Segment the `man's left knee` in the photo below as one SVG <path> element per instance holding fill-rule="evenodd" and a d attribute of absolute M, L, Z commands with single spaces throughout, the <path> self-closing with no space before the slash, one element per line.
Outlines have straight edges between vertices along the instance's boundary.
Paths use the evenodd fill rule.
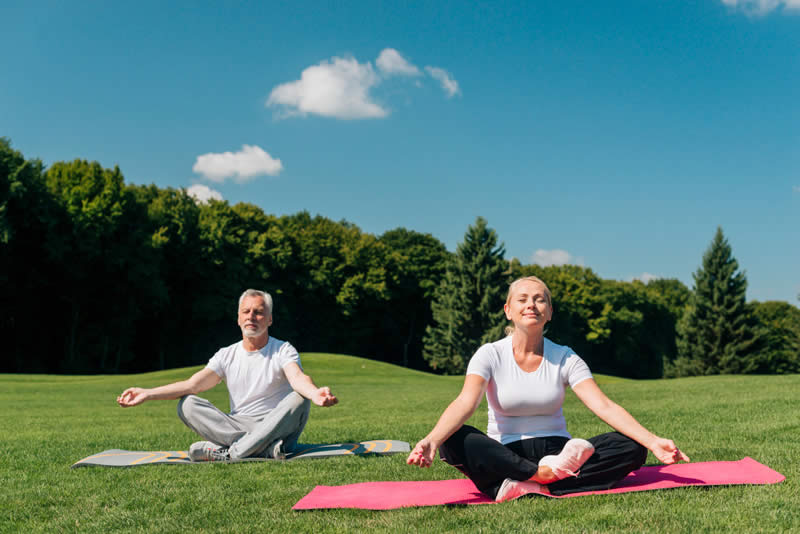
<path fill-rule="evenodd" d="M 197 404 L 197 401 L 201 399 L 194 395 L 185 395 L 187 396 L 181 397 L 177 405 L 177 413 L 180 419 L 184 421 L 191 418 L 194 409 Z"/>
<path fill-rule="evenodd" d="M 286 397 L 285 402 L 288 403 L 290 411 L 294 411 L 300 409 L 310 409 L 310 400 L 304 397 L 295 391 L 293 391 Z"/>

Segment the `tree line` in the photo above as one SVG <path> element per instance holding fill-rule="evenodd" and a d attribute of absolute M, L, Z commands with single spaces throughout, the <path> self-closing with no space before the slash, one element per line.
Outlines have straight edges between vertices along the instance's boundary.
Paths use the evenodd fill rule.
<path fill-rule="evenodd" d="M 479 216 L 453 254 L 433 235 L 397 228 L 376 237 L 347 222 L 303 213 L 277 217 L 250 203 L 198 202 L 181 189 L 126 184 L 121 170 L 82 160 L 55 163 L 48 168 L 13 149 L 9 140 L 0 137 L 0 333 L 5 341 L 1 372 L 70 373 L 128 373 L 200 364 L 240 335 L 235 323 L 236 297 L 249 286 L 271 292 L 275 300 L 273 336 L 291 341 L 299 350 L 347 353 L 419 369 L 459 374 L 481 342 L 500 338 L 506 322 L 502 311 L 508 281 L 533 274 L 545 280 L 553 293 L 555 312 L 547 336 L 578 351 L 596 372 L 641 378 L 736 372 L 791 373 L 800 371 L 800 308 L 781 302 L 744 302 L 745 280 L 720 229 L 695 276 L 694 291 L 676 279 L 624 282 L 600 279 L 591 269 L 572 265 L 543 267 L 505 258 L 505 250 L 495 231 Z"/>

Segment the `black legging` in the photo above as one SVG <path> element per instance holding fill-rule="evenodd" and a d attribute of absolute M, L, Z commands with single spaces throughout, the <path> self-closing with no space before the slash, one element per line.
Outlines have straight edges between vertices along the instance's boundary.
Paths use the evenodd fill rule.
<path fill-rule="evenodd" d="M 527 480 L 537 473 L 539 461 L 543 456 L 559 454 L 569 438 L 554 436 L 526 439 L 503 445 L 471 426 L 464 425 L 449 438 L 440 448 L 440 456 L 442 460 L 458 469 L 474 482 L 477 488 L 491 497 L 495 497 L 504 479 Z M 578 477 L 571 477 L 546 485 L 552 495 L 561 495 L 578 492 L 607 489 L 644 464 L 648 450 L 631 439 L 617 432 L 611 432 L 588 439 L 596 450 L 580 469 Z"/>

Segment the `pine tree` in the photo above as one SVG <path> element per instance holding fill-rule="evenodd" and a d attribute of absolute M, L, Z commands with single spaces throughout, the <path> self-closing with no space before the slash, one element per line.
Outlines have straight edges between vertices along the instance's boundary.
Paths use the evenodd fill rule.
<path fill-rule="evenodd" d="M 485 219 L 478 217 L 475 224 L 467 228 L 463 243 L 459 244 L 440 285 L 436 290 L 432 306 L 433 324 L 426 329 L 423 356 L 432 368 L 447 373 L 454 374 L 463 372 L 469 359 L 476 350 L 487 332 L 498 322 L 504 300 L 507 264 L 504 258 L 504 244 L 499 244 L 496 232 L 488 227 Z"/>
<path fill-rule="evenodd" d="M 719 227 L 703 257 L 702 266 L 693 274 L 695 285 L 690 305 L 677 325 L 677 359 L 673 362 L 668 362 L 665 374 L 673 376 L 745 373 L 754 371 L 758 366 L 760 336 L 757 330 L 751 313 L 746 304 L 747 279 L 732 254 L 732 249 L 723 233 Z"/>

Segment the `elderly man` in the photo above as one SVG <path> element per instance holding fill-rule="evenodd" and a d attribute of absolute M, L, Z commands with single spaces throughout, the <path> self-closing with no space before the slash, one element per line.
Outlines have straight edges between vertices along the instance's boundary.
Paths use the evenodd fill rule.
<path fill-rule="evenodd" d="M 239 299 L 238 324 L 242 331 L 243 340 L 220 349 L 209 361 L 206 367 L 186 380 L 150 389 L 134 387 L 125 390 L 116 400 L 123 407 L 136 406 L 148 400 L 179 399 L 178 415 L 186 425 L 208 441 L 194 442 L 188 451 L 192 461 L 237 460 L 249 457 L 282 458 L 294 448 L 308 418 L 311 401 L 320 406 L 331 406 L 339 402 L 328 387 L 318 387 L 302 370 L 298 353 L 290 343 L 269 337 L 268 328 L 272 323 L 272 298 L 268 293 L 248 288 Z M 230 415 L 221 411 L 208 401 L 195 395 L 216 386 L 221 380 L 225 380 L 230 396 Z"/>

